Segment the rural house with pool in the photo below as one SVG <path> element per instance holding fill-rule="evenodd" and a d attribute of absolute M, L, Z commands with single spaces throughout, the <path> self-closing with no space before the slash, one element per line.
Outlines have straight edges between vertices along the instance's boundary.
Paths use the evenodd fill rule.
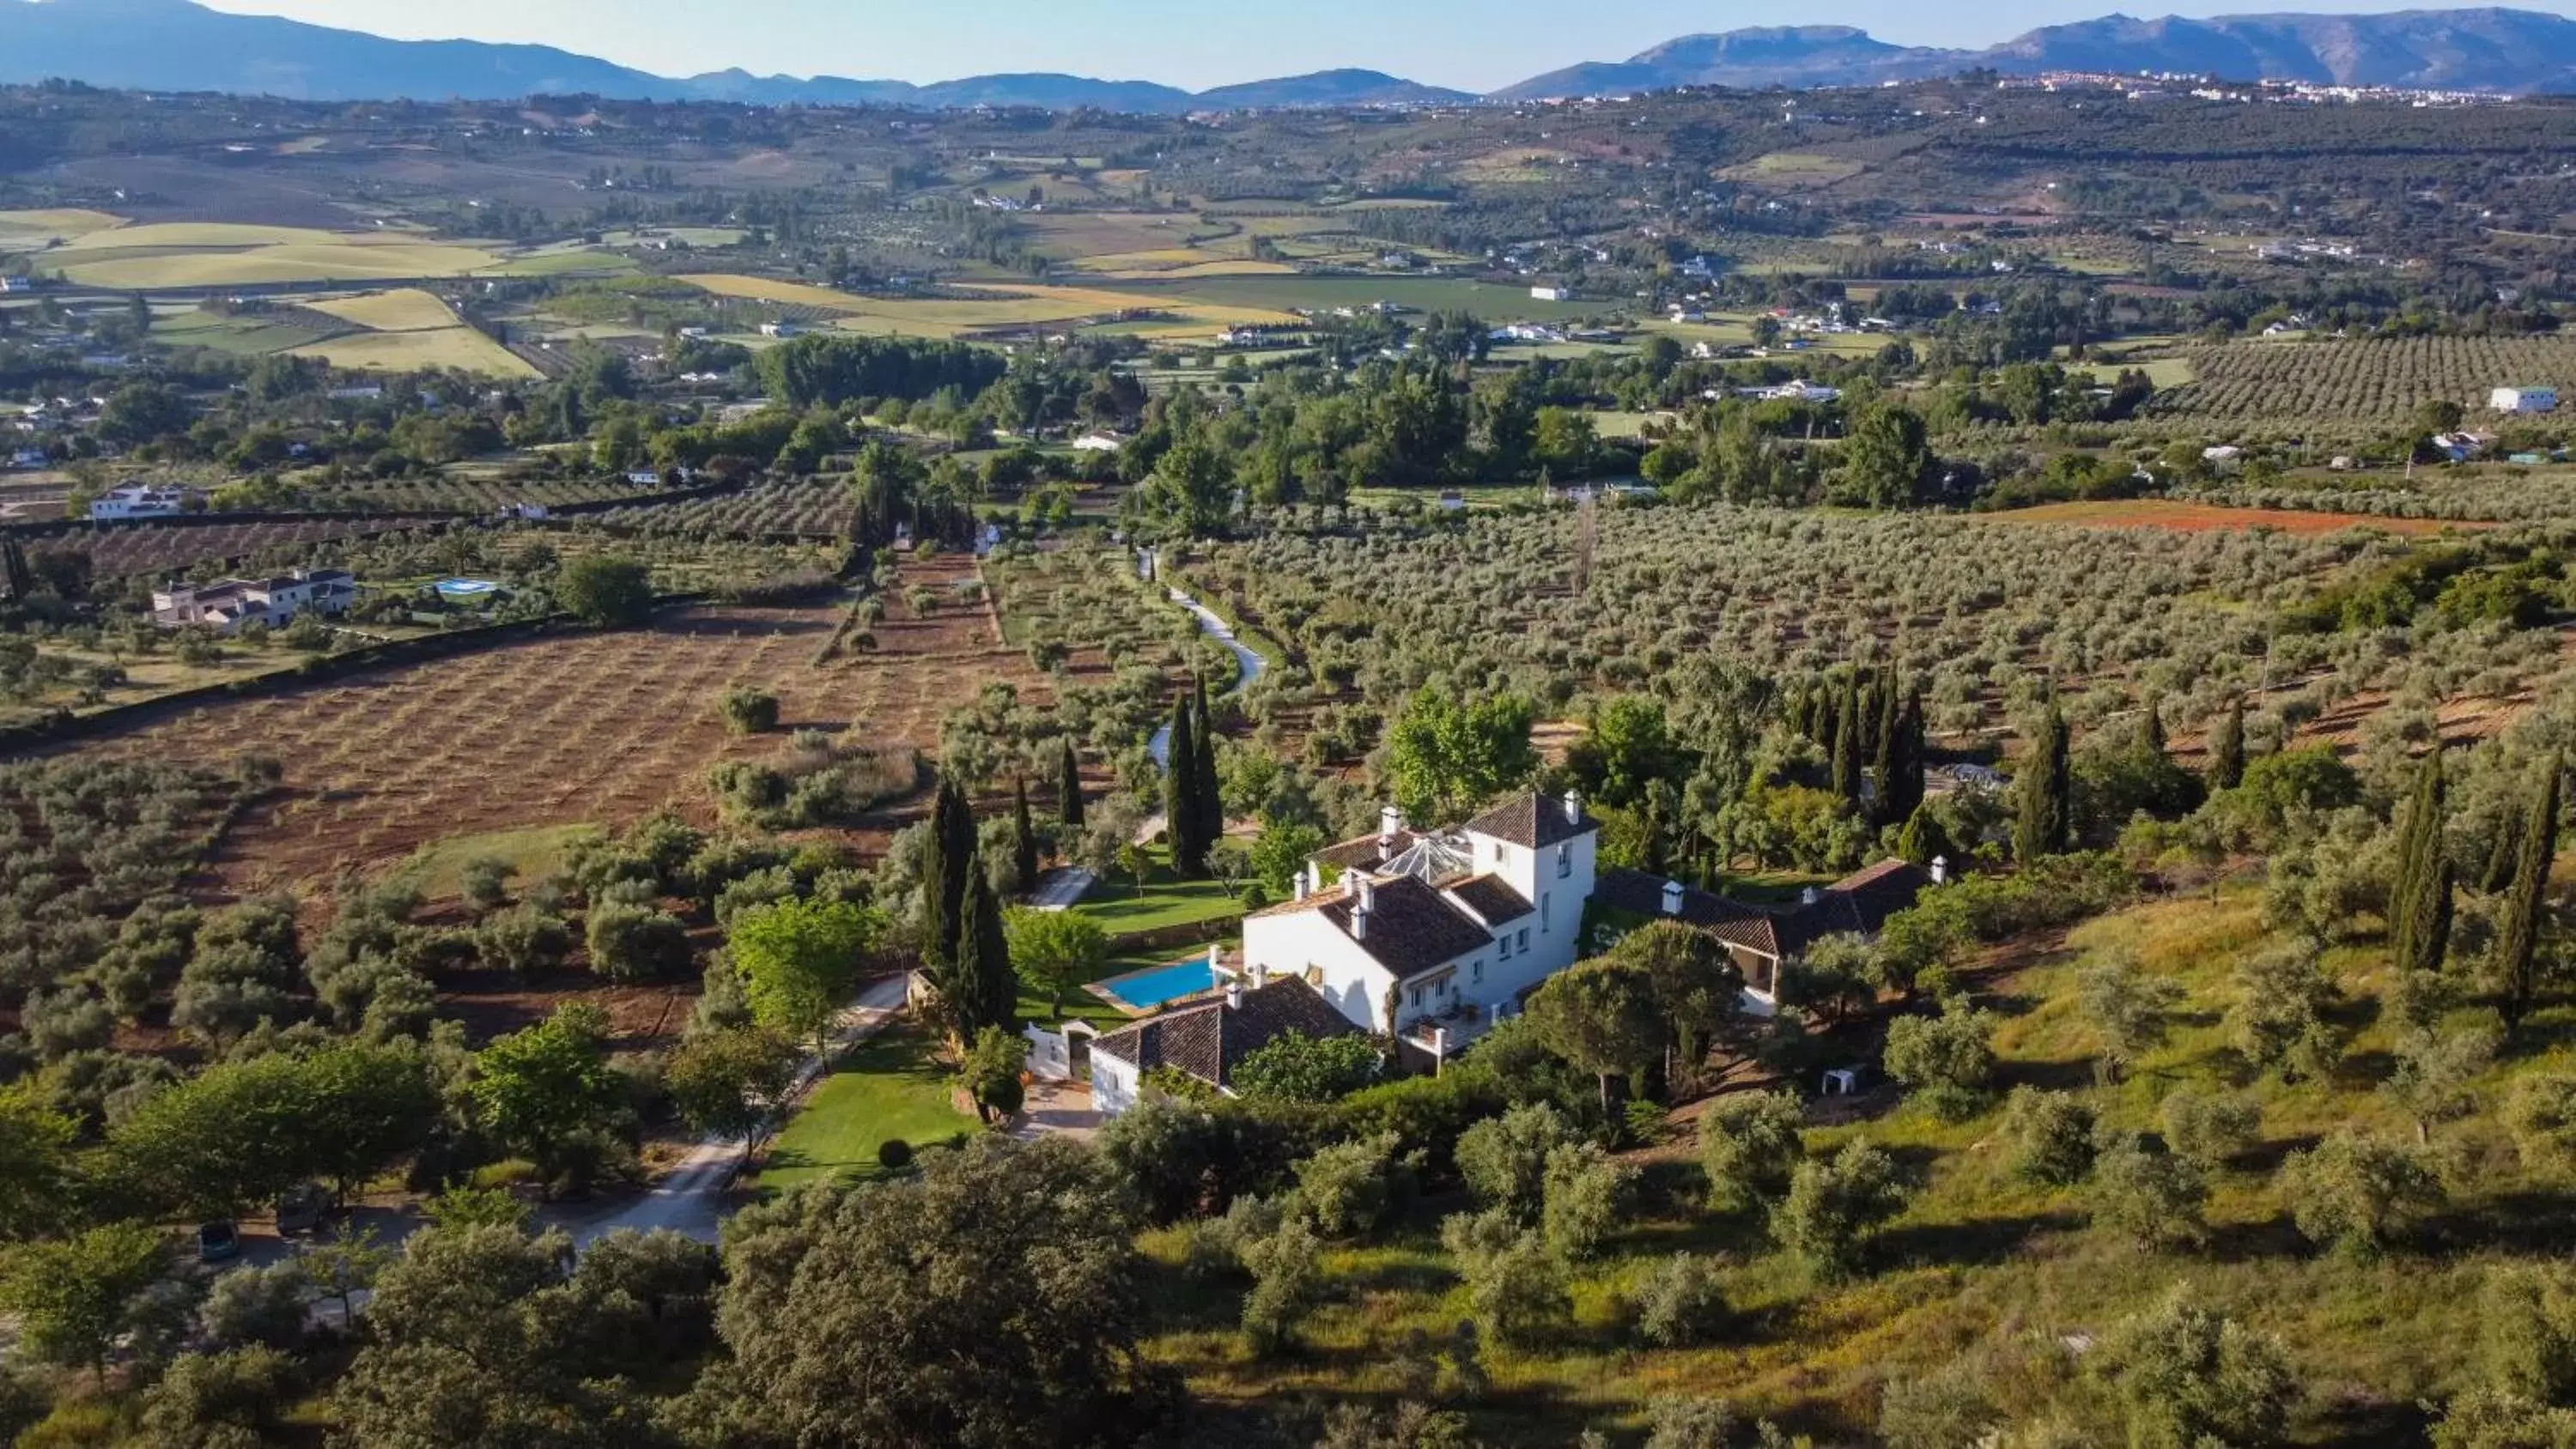
<path fill-rule="evenodd" d="M 1357 1031 L 1396 1041 L 1405 1066 L 1432 1070 L 1521 1007 L 1546 980 L 1655 919 L 1671 919 L 1716 937 L 1745 976 L 1744 1011 L 1764 1017 L 1776 1012 L 1780 977 L 1817 941 L 1842 934 L 1871 938 L 1943 874 L 1893 860 L 1807 892 L 1793 906 L 1769 911 L 1641 871 L 1596 868 L 1600 826 L 1577 798 L 1525 793 L 1450 831 L 1417 831 L 1390 806 L 1377 834 L 1324 848 L 1299 875 L 1294 899 L 1246 918 L 1240 958 L 1211 954 L 1205 969 L 1224 995 L 1158 1013 L 1090 1044 L 1094 1107 L 1112 1117 L 1134 1107 L 1151 1070 L 1172 1067 L 1224 1091 L 1240 1058 L 1294 1029 L 1311 1038 Z"/>

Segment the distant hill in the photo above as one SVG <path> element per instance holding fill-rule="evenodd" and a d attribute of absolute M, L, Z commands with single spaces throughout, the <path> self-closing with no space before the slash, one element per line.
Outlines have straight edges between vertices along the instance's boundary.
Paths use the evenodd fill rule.
<path fill-rule="evenodd" d="M 1683 86 L 1850 86 L 1942 75 L 1977 66 L 2020 75 L 2057 70 L 2210 74 L 2236 80 L 2275 79 L 2326 83 L 2527 93 L 2576 91 L 2576 20 L 2546 13 L 2486 8 L 2361 15 L 2270 14 L 2194 19 L 2135 20 L 2124 16 L 2043 28 L 1987 50 L 1975 51 L 1898 47 L 1843 26 L 1750 29 L 1678 39 L 1622 62 L 1577 65 L 1496 92 L 1496 99 L 1516 100 L 1621 94 Z"/>
<path fill-rule="evenodd" d="M 282 19 L 220 13 L 187 0 L 0 0 L 0 84 L 64 78 L 121 89 L 255 93 L 310 100 L 511 99 L 535 93 L 597 94 L 614 98 L 784 104 L 1036 107 L 1169 114 L 1203 110 L 1459 103 L 1477 98 L 1370 70 L 1342 69 L 1193 92 L 1159 84 L 1054 74 L 987 75 L 925 85 L 890 80 L 758 76 L 736 69 L 683 78 L 663 77 L 552 47 L 463 41 L 405 41 Z M 2523 10 L 2459 9 L 2348 16 L 2272 14 L 2202 20 L 2109 18 L 2041 29 L 1978 51 L 1894 46 L 1844 25 L 1767 27 L 1679 38 L 1621 62 L 1578 63 L 1495 93 L 1497 101 L 1611 95 L 1697 84 L 1752 88 L 1868 85 L 1984 67 L 2019 74 L 2051 70 L 2144 71 L 2521 93 L 2576 91 L 2576 20 Z"/>
<path fill-rule="evenodd" d="M 119 89 L 253 93 L 312 100 L 411 99 L 510 99 L 534 93 L 588 93 L 625 99 L 722 100 L 753 104 L 895 104 L 935 108 L 985 105 L 1174 114 L 1201 109 L 1242 109 L 1464 101 L 1475 98 L 1371 71 L 1341 70 L 1227 87 L 1201 95 L 1154 83 L 1044 74 L 982 76 L 924 86 L 900 81 L 755 76 L 737 69 L 678 80 L 549 47 L 462 41 L 404 41 L 277 18 L 228 15 L 185 0 L 0 0 L 0 84 L 63 78 Z"/>

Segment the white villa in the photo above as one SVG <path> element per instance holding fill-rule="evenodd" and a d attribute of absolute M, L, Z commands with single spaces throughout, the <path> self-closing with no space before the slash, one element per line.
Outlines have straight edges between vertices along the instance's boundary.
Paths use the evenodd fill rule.
<path fill-rule="evenodd" d="M 2512 414 L 2544 414 L 2556 412 L 2558 404 L 2558 391 L 2553 387 L 2498 387 L 2491 395 L 2491 409 L 2497 412 Z"/>
<path fill-rule="evenodd" d="M 1532 794 L 1514 798 L 1450 833 L 1415 833 L 1394 808 L 1385 811 L 1379 835 L 1329 848 L 1311 861 L 1295 900 L 1246 918 L 1244 960 L 1254 977 L 1300 976 L 1352 1022 L 1374 1033 L 1402 1037 L 1421 1029 L 1469 1038 L 1481 1025 L 1515 1013 L 1527 993 L 1580 958 L 1584 908 L 1595 888 L 1599 827 L 1572 794 L 1560 800 Z M 1326 865 L 1343 871 L 1335 888 L 1321 885 Z"/>
<path fill-rule="evenodd" d="M 1113 1117 L 1138 1103 L 1146 1071 L 1176 1067 L 1225 1092 L 1235 1061 L 1292 1028 L 1312 1038 L 1356 1030 L 1394 1041 L 1407 1068 L 1434 1068 L 1520 1008 L 1545 981 L 1656 918 L 1675 920 L 1716 937 L 1745 976 L 1744 1011 L 1761 1017 L 1775 1012 L 1780 974 L 1818 940 L 1837 935 L 1871 936 L 1945 874 L 1892 860 L 1806 894 L 1796 905 L 1766 911 L 1636 870 L 1597 870 L 1600 827 L 1576 796 L 1519 795 L 1451 831 L 1418 832 L 1392 807 L 1383 812 L 1379 833 L 1318 851 L 1298 878 L 1295 899 L 1247 917 L 1240 959 L 1209 958 L 1225 996 L 1175 1007 L 1091 1042 L 1089 1056 L 1094 1107 Z"/>
<path fill-rule="evenodd" d="M 303 571 L 261 580 L 228 579 L 202 586 L 186 586 L 152 593 L 154 623 L 171 628 L 202 626 L 229 636 L 251 622 L 274 628 L 290 624 L 298 614 L 309 611 L 329 615 L 344 613 L 357 601 L 355 576 L 341 569 Z"/>
<path fill-rule="evenodd" d="M 91 520 L 99 521 L 176 516 L 185 510 L 191 496 L 190 490 L 176 486 L 166 487 L 136 485 L 112 489 L 93 500 L 88 508 Z"/>

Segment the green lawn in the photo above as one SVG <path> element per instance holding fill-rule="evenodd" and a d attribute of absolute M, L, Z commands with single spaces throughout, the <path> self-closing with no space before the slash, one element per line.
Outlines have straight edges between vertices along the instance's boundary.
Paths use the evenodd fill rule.
<path fill-rule="evenodd" d="M 918 1147 L 980 1130 L 975 1118 L 955 1111 L 949 1102 L 953 1076 L 937 1059 L 930 1036 L 899 1024 L 844 1055 L 773 1144 L 758 1183 L 764 1189 L 786 1189 L 817 1178 L 875 1174 L 880 1144 L 898 1137 Z"/>
<path fill-rule="evenodd" d="M 430 901 L 449 899 L 460 896 L 462 867 L 472 860 L 488 858 L 508 863 L 516 871 L 511 883 L 514 891 L 559 869 L 574 840 L 598 830 L 590 824 L 534 827 L 452 837 L 425 845 L 393 872 L 416 888 Z"/>
<path fill-rule="evenodd" d="M 1187 925 L 1235 921 L 1245 912 L 1242 902 L 1220 881 L 1184 881 L 1170 871 L 1164 851 L 1154 850 L 1154 866 L 1148 871 L 1141 895 L 1133 879 L 1121 874 L 1100 881 L 1074 909 L 1097 922 L 1114 938 L 1127 937 Z"/>

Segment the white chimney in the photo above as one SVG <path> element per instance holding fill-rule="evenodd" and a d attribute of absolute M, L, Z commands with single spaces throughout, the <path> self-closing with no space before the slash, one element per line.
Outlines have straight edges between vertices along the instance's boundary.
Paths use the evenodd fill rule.
<path fill-rule="evenodd" d="M 1357 908 L 1360 912 L 1374 911 L 1374 879 L 1368 875 L 1355 873 Z"/>
<path fill-rule="evenodd" d="M 1309 876 L 1307 867 L 1301 867 L 1295 874 L 1292 887 L 1294 900 L 1301 902 L 1305 901 L 1309 894 Z"/>
<path fill-rule="evenodd" d="M 1397 806 L 1389 805 L 1382 808 L 1380 838 L 1382 843 L 1390 847 L 1404 833 L 1406 821 L 1403 811 Z"/>
<path fill-rule="evenodd" d="M 1350 926 L 1353 941 L 1362 943 L 1366 941 L 1370 910 L 1367 905 L 1363 904 L 1353 911 Z"/>
<path fill-rule="evenodd" d="M 1252 988 L 1256 991 L 1266 989 L 1269 979 L 1269 969 L 1266 963 L 1251 966 Z"/>
<path fill-rule="evenodd" d="M 1579 792 L 1569 790 L 1563 798 L 1563 805 L 1566 822 L 1570 825 L 1580 825 L 1582 818 L 1582 804 Z"/>
<path fill-rule="evenodd" d="M 1812 885 L 1802 891 L 1802 904 L 1811 907 L 1821 903 L 1821 891 Z"/>
<path fill-rule="evenodd" d="M 1666 881 L 1662 893 L 1662 913 L 1668 917 L 1679 917 L 1683 912 L 1686 894 L 1684 886 L 1677 881 Z"/>
<path fill-rule="evenodd" d="M 1930 865 L 1929 872 L 1932 883 L 1936 886 L 1946 884 L 1949 866 L 1946 856 L 1936 856 Z"/>
<path fill-rule="evenodd" d="M 1240 1010 L 1244 1004 L 1244 989 L 1240 981 L 1229 983 L 1226 989 L 1226 1004 L 1229 1009 Z"/>
<path fill-rule="evenodd" d="M 1222 947 L 1218 944 L 1210 944 L 1208 955 L 1208 962 L 1212 975 L 1220 975 L 1224 974 L 1222 959 Z"/>

